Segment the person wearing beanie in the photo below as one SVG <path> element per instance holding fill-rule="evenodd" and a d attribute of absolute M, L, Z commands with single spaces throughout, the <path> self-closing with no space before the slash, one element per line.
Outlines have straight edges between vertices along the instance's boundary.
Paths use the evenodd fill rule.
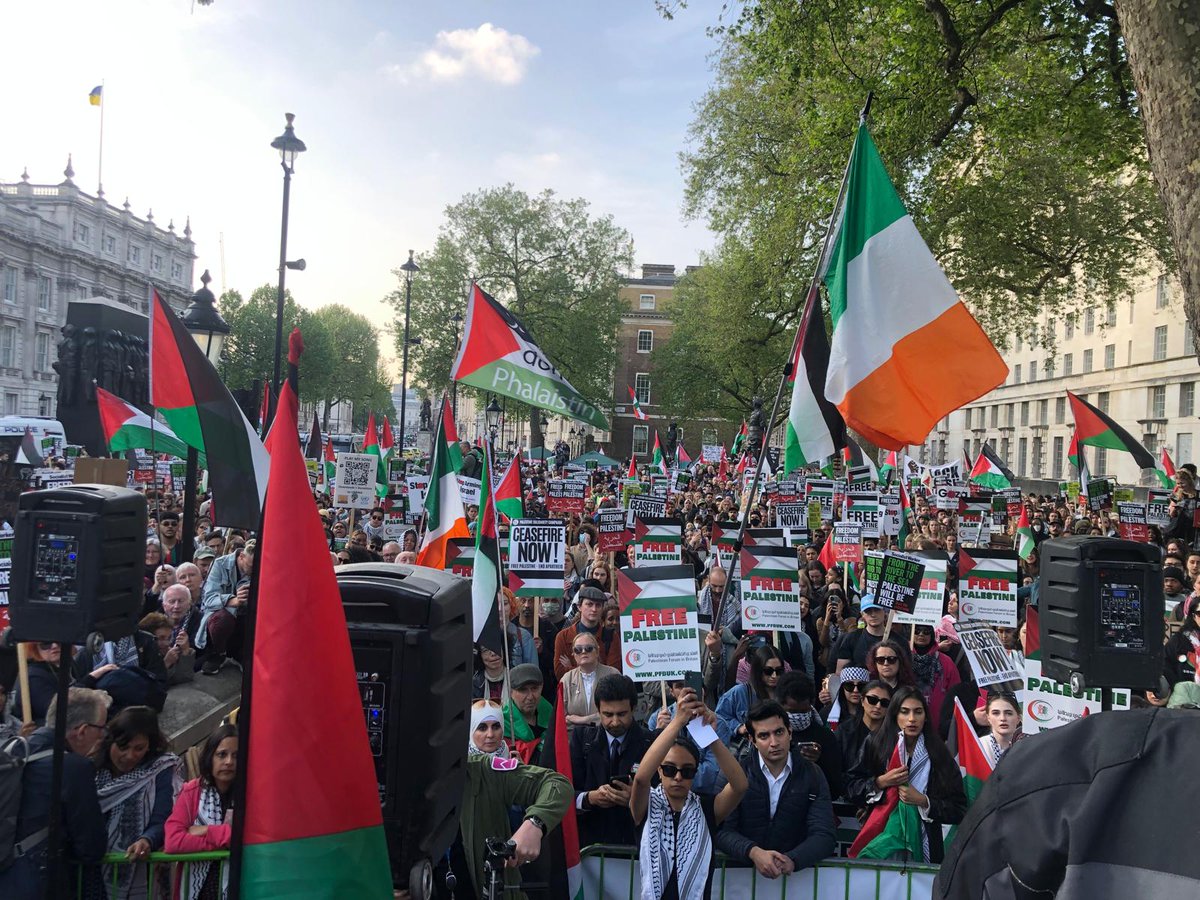
<path fill-rule="evenodd" d="M 1187 599 L 1191 589 L 1190 580 L 1182 569 L 1174 565 L 1169 565 L 1163 568 L 1163 581 L 1165 614 L 1168 619 L 1174 617 L 1178 622 L 1183 618 L 1180 614 L 1183 602 Z"/>

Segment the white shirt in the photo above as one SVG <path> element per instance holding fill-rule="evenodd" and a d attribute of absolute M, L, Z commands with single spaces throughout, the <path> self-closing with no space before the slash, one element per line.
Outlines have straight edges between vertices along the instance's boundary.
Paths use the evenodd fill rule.
<path fill-rule="evenodd" d="M 580 670 L 583 688 L 586 700 L 589 707 L 592 705 L 592 697 L 597 677 L 596 670 L 589 674 Z"/>
<path fill-rule="evenodd" d="M 770 816 L 774 817 L 783 788 L 792 770 L 790 753 L 786 764 L 778 776 L 773 776 L 765 761 L 760 758 L 760 766 L 768 786 L 770 801 Z"/>

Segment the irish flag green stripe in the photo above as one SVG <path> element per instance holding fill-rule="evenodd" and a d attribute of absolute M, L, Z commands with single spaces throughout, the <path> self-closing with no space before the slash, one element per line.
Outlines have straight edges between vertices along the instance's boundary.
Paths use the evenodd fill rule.
<path fill-rule="evenodd" d="M 242 867 L 241 896 L 246 899 L 287 897 L 291 900 L 325 900 L 333 897 L 390 899 L 393 895 L 387 867 L 378 865 L 379 859 L 386 859 L 388 853 L 385 836 L 381 825 L 332 834 L 270 843 L 245 845 Z"/>

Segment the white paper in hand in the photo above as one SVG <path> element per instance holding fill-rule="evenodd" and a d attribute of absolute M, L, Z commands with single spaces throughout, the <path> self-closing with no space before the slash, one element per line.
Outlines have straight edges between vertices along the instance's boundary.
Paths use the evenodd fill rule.
<path fill-rule="evenodd" d="M 700 749 L 705 749 L 711 744 L 719 740 L 719 735 L 713 727 L 707 724 L 701 718 L 694 718 L 688 722 L 686 729 L 690 737 Z"/>

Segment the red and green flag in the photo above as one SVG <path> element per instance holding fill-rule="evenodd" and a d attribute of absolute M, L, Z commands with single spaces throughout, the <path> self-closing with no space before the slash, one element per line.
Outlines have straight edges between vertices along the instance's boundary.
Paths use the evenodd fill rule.
<path fill-rule="evenodd" d="M 504 654 L 502 631 L 499 617 L 500 573 L 499 535 L 490 472 L 491 447 L 485 443 L 484 459 L 480 477 L 481 485 L 479 511 L 476 523 L 475 550 L 471 585 L 473 618 L 473 640 L 499 654 Z"/>
<path fill-rule="evenodd" d="M 187 459 L 188 448 L 167 426 L 156 421 L 150 416 L 97 385 L 95 389 L 99 415 L 106 445 L 109 451 L 115 453 L 133 449 L 143 449 L 158 453 L 167 453 L 182 459 Z"/>
<path fill-rule="evenodd" d="M 627 385 L 628 390 L 633 407 L 635 418 L 639 420 L 647 420 L 647 414 L 643 411 L 634 389 Z"/>
<path fill-rule="evenodd" d="M 1161 466 L 1156 470 L 1156 474 L 1163 488 L 1168 489 L 1174 487 L 1174 479 L 1176 472 L 1175 466 L 1166 448 L 1164 446 L 1160 453 L 1160 460 Z"/>
<path fill-rule="evenodd" d="M 325 489 L 328 490 L 329 485 L 333 482 L 336 470 L 336 454 L 333 445 L 332 436 L 329 436 L 325 443 L 323 463 L 322 465 L 324 478 Z"/>
<path fill-rule="evenodd" d="M 1036 546 L 1032 530 L 1027 507 L 1022 503 L 1020 516 L 1016 533 L 1018 555 L 1023 561 L 1028 560 Z"/>
<path fill-rule="evenodd" d="M 522 488 L 520 473 L 520 462 L 521 456 L 519 452 L 513 456 L 495 491 L 495 503 L 496 511 L 509 520 L 523 517 Z"/>
<path fill-rule="evenodd" d="M 667 474 L 667 467 L 657 431 L 656 430 L 651 463 L 651 468 L 662 474 Z"/>
<path fill-rule="evenodd" d="M 991 448 L 988 443 L 984 443 L 970 471 L 969 482 L 980 486 L 988 490 L 997 491 L 1006 489 L 1011 487 L 1015 476 L 1005 465 L 1003 461 Z"/>
<path fill-rule="evenodd" d="M 263 444 L 211 364 L 173 310 L 155 290 L 150 321 L 150 401 L 181 441 L 206 455 L 214 523 L 253 529 L 258 528 L 270 461 Z M 296 427 L 289 436 L 298 448 Z"/>
<path fill-rule="evenodd" d="M 389 419 L 385 416 L 380 434 L 380 447 L 384 460 L 389 459 L 392 454 L 395 444 L 392 431 L 390 425 Z"/>
<path fill-rule="evenodd" d="M 892 786 L 885 790 L 883 801 L 873 807 L 852 845 L 848 854 L 850 858 L 887 859 L 896 854 L 904 853 L 907 858 L 923 860 L 923 823 L 916 806 L 900 802 L 898 787 Z M 904 738 L 902 732 L 897 738 L 896 745 L 886 770 L 890 770 L 906 765 L 901 751 L 904 746 Z"/>
<path fill-rule="evenodd" d="M 567 900 L 583 900 L 582 871 L 578 829 L 574 804 L 570 804 L 559 826 L 563 846 L 567 880 Z M 559 684 L 559 702 L 556 706 L 554 743 L 555 770 L 574 784 L 574 777 L 571 759 L 569 737 L 566 719 L 567 701 L 565 694 L 566 684 L 565 680 Z"/>
<path fill-rule="evenodd" d="M 975 801 L 993 770 L 993 765 L 982 747 L 960 699 L 956 697 L 955 702 L 953 731 L 956 762 L 961 772 L 964 790 L 969 808 Z M 951 829 L 947 839 L 947 844 L 952 841 L 956 829 Z"/>
<path fill-rule="evenodd" d="M 818 285 L 814 284 L 809 294 L 792 347 L 791 364 L 785 377 L 791 400 L 785 427 L 782 472 L 789 474 L 834 453 L 847 440 L 845 424 L 839 410 L 826 398 L 825 384 L 829 366 L 830 352 L 821 305 Z"/>
<path fill-rule="evenodd" d="M 870 470 L 872 481 L 877 483 L 879 479 L 879 471 L 874 461 L 869 455 L 865 453 L 860 445 L 850 437 L 845 436 L 845 445 L 842 449 L 843 460 L 847 471 L 851 468 L 866 467 Z"/>
<path fill-rule="evenodd" d="M 731 456 L 737 457 L 748 435 L 748 430 L 746 420 L 744 419 L 737 434 L 735 435 L 731 449 Z"/>
<path fill-rule="evenodd" d="M 1079 445 L 1098 447 L 1126 452 L 1132 456 L 1140 469 L 1156 469 L 1154 457 L 1147 449 L 1108 415 L 1070 391 L 1067 391 L 1075 423 L 1075 433 Z"/>
<path fill-rule="evenodd" d="M 446 566 L 448 541 L 453 538 L 467 538 L 471 536 L 467 526 L 457 475 L 458 469 L 452 465 L 448 445 L 444 435 L 446 418 L 443 414 L 433 441 L 428 486 L 424 501 L 426 520 L 424 536 L 418 553 L 417 564 L 443 570 Z"/>
<path fill-rule="evenodd" d="M 897 451 L 891 449 L 886 455 L 885 461 L 879 469 L 879 476 L 881 483 L 888 483 L 898 468 Z"/>
<path fill-rule="evenodd" d="M 729 459 L 723 444 L 721 445 L 721 453 L 717 475 L 718 479 L 723 480 L 727 479 L 729 474 Z"/>
<path fill-rule="evenodd" d="M 349 897 L 391 900 L 392 882 L 373 759 L 359 696 L 346 619 L 297 436 L 296 367 L 302 347 L 297 330 L 289 342 L 289 379 L 280 392 L 276 423 L 267 440 L 271 458 L 270 485 L 259 543 L 258 602 L 252 670 L 252 704 L 241 713 L 249 722 L 248 746 L 244 749 L 245 802 L 242 841 L 232 851 L 240 856 L 240 896 L 244 900 L 278 900 L 282 898 Z M 314 697 L 321 697 L 321 716 L 297 716 L 294 711 L 311 706 Z"/>
<path fill-rule="evenodd" d="M 636 456 L 631 454 L 630 461 L 626 477 L 629 479 L 636 480 L 638 476 L 637 469 Z"/>
<path fill-rule="evenodd" d="M 374 413 L 370 412 L 364 436 L 362 452 L 376 457 L 376 496 L 384 496 L 387 492 L 388 476 L 384 455 L 379 443 Z"/>
<path fill-rule="evenodd" d="M 459 442 L 456 425 L 448 398 L 444 394 L 442 404 L 441 427 L 443 440 L 446 445 L 452 470 L 457 473 L 462 468 L 462 452 Z"/>
<path fill-rule="evenodd" d="M 899 483 L 900 501 L 900 519 L 897 542 L 900 549 L 905 549 L 906 541 L 911 531 L 911 523 L 912 507 L 907 488 L 902 478 Z"/>
<path fill-rule="evenodd" d="M 41 454 L 38 444 L 33 435 L 31 427 L 26 426 L 15 460 L 16 464 L 40 467 L 44 465 L 44 460 Z"/>

